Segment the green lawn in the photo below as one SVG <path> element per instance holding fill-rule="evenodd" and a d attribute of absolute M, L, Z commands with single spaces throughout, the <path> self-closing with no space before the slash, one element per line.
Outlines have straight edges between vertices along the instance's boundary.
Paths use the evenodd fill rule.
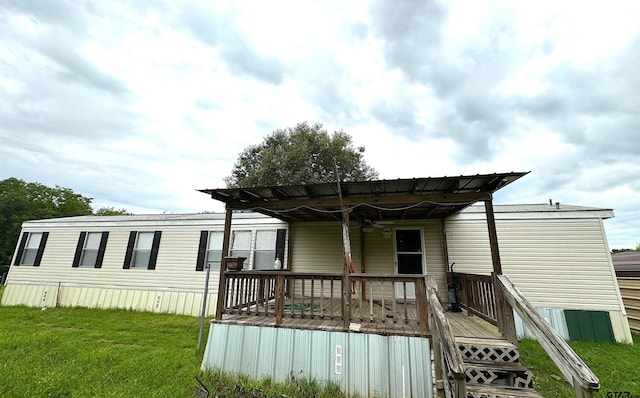
<path fill-rule="evenodd" d="M 600 381 L 601 387 L 598 397 L 640 397 L 640 334 L 633 334 L 634 346 L 624 344 L 585 342 L 580 341 L 570 342 L 571 346 L 596 375 Z M 564 381 L 560 372 L 539 344 L 533 340 L 522 340 L 519 346 L 523 362 L 533 371 L 535 383 L 534 387 L 545 397 L 569 397 L 574 396 L 572 387 Z M 629 394 L 614 395 L 617 392 L 628 392 Z"/>
<path fill-rule="evenodd" d="M 100 396 L 123 397 L 193 397 L 194 378 L 199 372 L 202 353 L 196 351 L 198 320 L 193 317 L 112 310 L 94 310 L 78 308 L 55 308 L 42 311 L 38 308 L 12 307 L 0 307 L 0 397 L 79 397 Z"/>
<path fill-rule="evenodd" d="M 98 396 L 121 397 L 194 397 L 195 376 L 199 376 L 212 391 L 221 396 L 281 397 L 286 396 L 330 397 L 340 395 L 335 386 L 324 386 L 322 381 L 294 380 L 281 387 L 268 380 L 252 381 L 244 377 L 230 376 L 215 372 L 202 376 L 199 369 L 203 352 L 196 349 L 199 322 L 195 317 L 116 310 L 101 310 L 77 308 L 56 308 L 44 310 L 24 307 L 0 307 L 0 397 L 85 397 Z M 599 396 L 606 397 L 608 391 L 629 391 L 631 396 L 640 394 L 640 335 L 634 334 L 634 346 L 616 344 L 577 342 L 570 343 L 601 380 L 602 389 Z M 565 382 L 554 379 L 552 375 L 562 376 L 536 341 L 526 340 L 519 344 L 523 361 L 533 370 L 537 389 L 546 397 L 569 397 L 573 395 L 571 389 Z"/>

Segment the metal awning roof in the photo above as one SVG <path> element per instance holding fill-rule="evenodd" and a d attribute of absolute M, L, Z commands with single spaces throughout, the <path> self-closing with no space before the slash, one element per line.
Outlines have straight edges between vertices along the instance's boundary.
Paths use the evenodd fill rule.
<path fill-rule="evenodd" d="M 510 172 L 479 175 L 463 175 L 455 177 L 436 177 L 355 182 L 344 182 L 340 184 L 344 208 L 350 210 L 350 217 L 364 225 L 379 221 L 413 219 L 444 218 L 456 213 L 478 201 L 491 199 L 493 193 L 530 172 Z M 337 182 L 320 184 L 266 187 L 212 189 L 198 190 L 209 195 L 214 199 L 224 202 L 229 210 L 251 210 L 287 221 L 341 221 L 341 207 Z"/>

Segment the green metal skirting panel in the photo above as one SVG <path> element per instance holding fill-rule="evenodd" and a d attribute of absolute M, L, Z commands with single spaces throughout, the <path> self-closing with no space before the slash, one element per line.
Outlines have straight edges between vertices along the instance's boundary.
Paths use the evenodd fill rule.
<path fill-rule="evenodd" d="M 614 342 L 615 340 L 610 318 L 608 313 L 603 311 L 565 310 L 565 315 L 567 326 L 571 340 L 586 340 L 593 341 Z"/>
<path fill-rule="evenodd" d="M 292 374 L 306 376 L 320 380 L 330 380 L 340 384 L 343 391 L 352 394 L 358 393 L 366 397 L 433 397 L 433 387 L 429 338 L 398 336 L 385 336 L 370 334 L 305 330 L 212 323 L 202 363 L 202 369 L 221 369 L 229 372 L 246 374 L 255 379 L 268 377 L 276 381 L 283 381 Z"/>

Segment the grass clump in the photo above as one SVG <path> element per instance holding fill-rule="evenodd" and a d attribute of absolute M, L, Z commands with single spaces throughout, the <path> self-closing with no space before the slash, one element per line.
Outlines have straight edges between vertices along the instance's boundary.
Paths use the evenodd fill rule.
<path fill-rule="evenodd" d="M 343 393 L 339 384 L 329 381 L 319 381 L 313 378 L 292 375 L 284 382 L 273 382 L 269 377 L 259 380 L 255 380 L 244 374 L 232 374 L 219 369 L 215 369 L 202 375 L 202 381 L 213 397 L 248 398 L 279 398 L 286 397 L 309 398 L 356 398 L 357 395 L 348 396 Z"/>
<path fill-rule="evenodd" d="M 632 333 L 634 345 L 614 343 L 579 341 L 570 341 L 569 344 L 599 379 L 601 387 L 597 397 L 615 396 L 615 392 L 630 393 L 622 396 L 640 396 L 640 377 L 638 377 L 640 366 L 640 334 Z M 573 389 L 564 379 L 564 377 L 537 341 L 529 339 L 520 341 L 519 348 L 523 363 L 534 373 L 534 386 L 544 397 L 568 397 L 575 396 Z"/>

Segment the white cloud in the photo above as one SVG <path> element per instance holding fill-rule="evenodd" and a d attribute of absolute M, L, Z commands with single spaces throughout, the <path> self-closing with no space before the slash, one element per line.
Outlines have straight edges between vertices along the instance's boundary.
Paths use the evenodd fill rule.
<path fill-rule="evenodd" d="M 15 177 L 68 187 L 95 200 L 93 205 L 122 207 L 138 212 L 222 210 L 220 205 L 195 189 L 221 187 L 239 153 L 276 129 L 292 126 L 301 121 L 322 122 L 329 131 L 343 129 L 352 135 L 355 145 L 366 146 L 365 158 L 385 179 L 532 170 L 530 174 L 498 195 L 498 200 L 545 203 L 550 197 L 563 203 L 615 208 L 616 218 L 605 222 L 612 247 L 631 247 L 640 240 L 636 199 L 640 191 L 638 157 L 640 118 L 640 78 L 636 71 L 640 60 L 640 4 L 621 1 L 598 3 L 544 1 L 533 3 L 479 1 L 403 3 L 358 0 L 354 1 L 255 3 L 250 6 L 235 2 L 65 3 L 5 1 L 0 28 L 0 178 Z"/>

